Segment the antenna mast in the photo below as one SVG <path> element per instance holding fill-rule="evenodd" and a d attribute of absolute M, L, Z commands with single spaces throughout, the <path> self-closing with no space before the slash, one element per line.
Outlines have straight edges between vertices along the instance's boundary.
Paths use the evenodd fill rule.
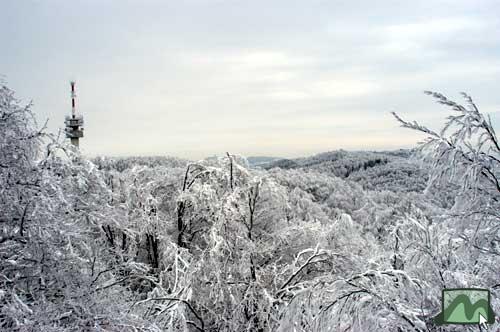
<path fill-rule="evenodd" d="M 83 137 L 83 118 L 81 115 L 79 116 L 76 115 L 76 104 L 75 100 L 76 96 L 75 89 L 75 82 L 71 80 L 71 99 L 72 103 L 71 116 L 66 116 L 65 121 L 66 129 L 65 127 L 66 137 L 70 139 L 72 144 L 78 148 L 79 146 L 79 138 Z"/>

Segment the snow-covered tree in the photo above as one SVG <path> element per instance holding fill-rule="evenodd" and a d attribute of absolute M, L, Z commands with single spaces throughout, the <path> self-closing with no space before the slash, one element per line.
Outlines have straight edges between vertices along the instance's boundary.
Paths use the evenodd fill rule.
<path fill-rule="evenodd" d="M 20 106 L 12 91 L 3 85 L 0 89 L 0 286 L 0 329 L 28 331 L 35 330 L 50 331 L 96 329 L 100 326 L 115 329 L 126 329 L 127 325 L 145 328 L 152 325 L 133 315 L 127 315 L 128 290 L 120 287 L 110 288 L 106 283 L 117 270 L 112 264 L 114 256 L 108 254 L 98 226 L 114 213 L 108 204 L 109 194 L 95 166 L 80 155 L 70 146 L 61 143 L 57 138 L 44 132 L 44 128 L 38 130 L 30 105 Z M 123 301 L 117 303 L 115 298 L 124 297 Z"/>

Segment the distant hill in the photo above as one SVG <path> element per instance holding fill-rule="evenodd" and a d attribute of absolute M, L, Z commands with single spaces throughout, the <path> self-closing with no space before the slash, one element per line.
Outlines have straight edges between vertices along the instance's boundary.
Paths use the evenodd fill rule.
<path fill-rule="evenodd" d="M 249 156 L 251 157 L 247 157 L 247 161 L 249 162 L 250 166 L 259 166 L 261 167 L 270 163 L 278 160 L 282 160 L 283 159 L 279 157 L 259 156 Z"/>
<path fill-rule="evenodd" d="M 174 157 L 162 156 L 141 156 L 119 157 L 99 156 L 91 159 L 93 163 L 97 165 L 99 169 L 106 170 L 114 169 L 120 172 L 138 165 L 152 167 L 164 166 L 167 167 L 186 167 L 190 161 Z"/>
<path fill-rule="evenodd" d="M 351 172 L 361 168 L 365 169 L 376 165 L 383 164 L 395 158 L 407 158 L 409 154 L 405 154 L 399 151 L 383 152 L 359 151 L 355 151 L 351 152 L 343 150 L 337 150 L 335 151 L 325 152 L 308 157 L 292 159 L 283 159 L 272 161 L 265 165 L 266 170 L 276 167 L 286 169 L 294 168 L 309 169 L 315 169 L 321 171 L 331 171 L 336 175 L 342 177 L 347 177 Z M 339 172 L 340 168 L 344 171 Z"/>
<path fill-rule="evenodd" d="M 411 191 L 422 191 L 425 187 L 427 179 L 427 171 L 420 168 L 411 158 L 413 150 L 402 150 L 375 152 L 375 151 L 352 151 L 339 150 L 321 153 L 310 157 L 291 159 L 280 159 L 261 165 L 261 167 L 268 170 L 273 168 L 288 169 L 298 169 L 322 173 L 350 180 L 361 184 L 365 189 L 376 190 Z"/>

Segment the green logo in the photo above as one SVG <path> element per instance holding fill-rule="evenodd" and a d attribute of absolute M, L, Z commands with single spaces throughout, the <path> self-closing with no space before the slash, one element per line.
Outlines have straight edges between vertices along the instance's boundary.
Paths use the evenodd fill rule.
<path fill-rule="evenodd" d="M 434 318 L 435 323 L 439 325 L 446 324 L 481 324 L 481 325 L 494 323 L 495 317 L 490 305 L 490 292 L 486 289 L 462 288 L 455 289 L 444 289 L 442 292 L 442 312 Z"/>

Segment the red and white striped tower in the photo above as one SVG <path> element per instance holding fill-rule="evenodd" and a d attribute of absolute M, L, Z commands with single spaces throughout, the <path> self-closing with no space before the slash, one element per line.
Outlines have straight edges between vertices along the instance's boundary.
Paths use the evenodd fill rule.
<path fill-rule="evenodd" d="M 66 126 L 65 130 L 66 132 L 66 138 L 70 138 L 71 142 L 74 146 L 79 147 L 79 138 L 83 137 L 83 116 L 76 116 L 76 104 L 75 97 L 76 99 L 75 86 L 75 82 L 71 80 L 71 95 L 72 105 L 71 116 L 66 116 L 65 122 Z"/>

